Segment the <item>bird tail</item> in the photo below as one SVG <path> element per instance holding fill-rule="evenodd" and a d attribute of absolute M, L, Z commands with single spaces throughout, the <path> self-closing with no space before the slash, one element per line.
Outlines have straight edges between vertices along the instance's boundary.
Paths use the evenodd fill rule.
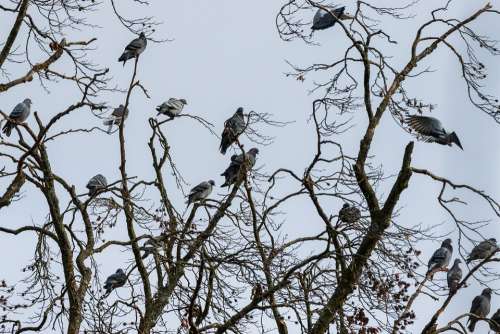
<path fill-rule="evenodd" d="M 10 137 L 12 129 L 14 124 L 12 122 L 8 121 L 7 121 L 2 130 L 4 134 L 8 137 Z"/>
<path fill-rule="evenodd" d="M 227 150 L 228 146 L 225 142 L 226 141 L 222 140 L 220 146 L 220 152 L 224 155 L 225 155 Z"/>
<path fill-rule="evenodd" d="M 476 323 L 477 321 L 477 319 L 473 318 L 469 318 L 469 322 L 470 322 L 468 326 L 468 328 L 470 332 L 474 332 Z"/>
<path fill-rule="evenodd" d="M 119 62 L 123 62 L 123 66 L 125 66 L 126 61 L 130 59 L 131 57 L 132 59 L 132 55 L 128 52 L 124 52 L 120 57 L 118 60 Z"/>
<path fill-rule="evenodd" d="M 458 282 L 456 281 L 454 281 L 450 283 L 449 292 L 450 295 L 454 294 L 457 290 L 458 286 Z"/>

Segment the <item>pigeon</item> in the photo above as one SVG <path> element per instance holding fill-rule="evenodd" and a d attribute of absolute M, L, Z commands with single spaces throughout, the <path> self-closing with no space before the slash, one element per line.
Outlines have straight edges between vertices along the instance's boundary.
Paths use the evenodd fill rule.
<path fill-rule="evenodd" d="M 484 259 L 491 255 L 491 254 L 497 250 L 496 238 L 491 238 L 489 239 L 481 242 L 473 248 L 466 261 L 466 263 L 469 263 L 474 260 Z"/>
<path fill-rule="evenodd" d="M 138 57 L 145 49 L 147 45 L 147 40 L 145 35 L 142 31 L 137 39 L 132 40 L 132 41 L 126 46 L 124 51 L 118 60 L 119 62 L 123 62 L 123 66 L 124 66 L 127 60 Z"/>
<path fill-rule="evenodd" d="M 100 190 L 106 188 L 107 186 L 107 181 L 105 177 L 101 174 L 97 174 L 89 180 L 86 186 L 86 187 L 89 191 L 88 195 L 92 197 L 93 196 Z"/>
<path fill-rule="evenodd" d="M 156 107 L 157 112 L 158 110 L 158 115 L 163 114 L 168 116 L 171 118 L 173 118 L 181 113 L 185 105 L 187 105 L 187 101 L 184 99 L 170 98 L 169 100 Z"/>
<path fill-rule="evenodd" d="M 107 133 L 110 134 L 112 130 L 113 125 L 115 124 L 119 125 L 121 123 L 122 119 L 126 119 L 128 116 L 129 112 L 128 108 L 125 109 L 124 105 L 120 104 L 119 107 L 115 108 L 109 118 L 104 120 L 103 124 L 108 127 Z"/>
<path fill-rule="evenodd" d="M 17 104 L 13 110 L 10 114 L 7 121 L 2 130 L 4 134 L 8 137 L 11 135 L 12 128 L 17 124 L 24 123 L 30 114 L 30 109 L 32 102 L 28 97 L 22 102 Z"/>
<path fill-rule="evenodd" d="M 192 203 L 202 200 L 206 198 L 211 194 L 213 187 L 216 183 L 212 180 L 208 180 L 210 181 L 206 181 L 202 182 L 190 190 L 190 192 L 188 196 L 188 200 L 186 202 L 188 206 Z"/>
<path fill-rule="evenodd" d="M 490 329 L 496 333 L 500 333 L 500 309 L 497 309 L 497 310 L 491 318 L 489 323 Z"/>
<path fill-rule="evenodd" d="M 478 320 L 480 320 L 476 317 L 484 318 L 488 315 L 490 311 L 490 307 L 491 295 L 492 289 L 487 288 L 482 291 L 481 295 L 477 296 L 473 299 L 471 307 L 469 313 L 470 313 L 476 316 L 469 316 L 468 323 L 469 323 L 468 328 L 470 332 L 474 332 L 475 326 Z"/>
<path fill-rule="evenodd" d="M 248 170 L 252 168 L 255 164 L 256 160 L 256 156 L 260 151 L 256 148 L 252 148 L 245 154 L 236 155 L 236 154 L 231 157 L 231 162 L 228 168 L 220 175 L 225 177 L 225 182 L 221 187 L 229 186 L 237 181 L 241 168 L 244 162 L 248 160 Z"/>
<path fill-rule="evenodd" d="M 459 259 L 455 259 L 453 266 L 450 269 L 447 274 L 447 281 L 449 290 L 449 294 L 452 294 L 456 292 L 458 288 L 459 283 L 462 278 L 463 273 L 462 270 L 459 265 L 462 261 Z"/>
<path fill-rule="evenodd" d="M 343 207 L 340 209 L 339 214 L 339 218 L 342 222 L 352 224 L 357 222 L 361 218 L 361 214 L 359 209 L 355 207 L 351 206 L 347 203 L 344 203 Z"/>
<path fill-rule="evenodd" d="M 329 11 L 327 11 L 321 8 L 318 9 L 313 19 L 313 24 L 310 30 L 323 30 L 334 26 L 337 21 L 346 19 L 348 16 L 344 14 L 345 8 L 344 6 L 342 7 L 334 8 L 328 7 Z M 335 16 L 332 16 L 332 12 L 333 14 Z"/>
<path fill-rule="evenodd" d="M 443 127 L 441 123 L 438 119 L 432 117 L 412 115 L 406 118 L 406 121 L 410 127 L 424 137 L 424 141 L 429 142 L 434 142 L 443 145 L 447 145 L 451 147 L 452 143 L 456 144 L 459 148 L 463 150 L 463 148 L 459 139 L 455 132 L 448 133 Z"/>
<path fill-rule="evenodd" d="M 122 269 L 118 269 L 115 273 L 109 276 L 106 280 L 104 285 L 104 289 L 105 289 L 107 294 L 112 293 L 110 292 L 116 288 L 121 287 L 126 283 L 127 277 L 123 270 Z"/>
<path fill-rule="evenodd" d="M 226 120 L 224 124 L 224 129 L 221 136 L 220 151 L 223 154 L 225 154 L 228 148 L 237 140 L 238 136 L 242 134 L 246 126 L 242 107 L 239 107 L 232 117 Z"/>
<path fill-rule="evenodd" d="M 444 269 L 448 266 L 453 252 L 452 241 L 451 239 L 447 238 L 442 243 L 440 248 L 435 251 L 431 257 L 428 262 L 428 268 L 427 275 L 430 275 L 430 279 L 432 280 L 433 273 L 435 270 Z"/>

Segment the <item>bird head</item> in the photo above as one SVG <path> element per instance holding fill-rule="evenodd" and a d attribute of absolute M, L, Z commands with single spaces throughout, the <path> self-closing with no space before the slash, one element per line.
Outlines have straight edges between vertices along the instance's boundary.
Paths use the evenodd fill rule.
<path fill-rule="evenodd" d="M 442 243 L 444 245 L 450 245 L 452 244 L 452 240 L 449 238 L 445 239 Z"/>
<path fill-rule="evenodd" d="M 456 265 L 461 263 L 463 262 L 459 259 L 455 259 L 454 264 Z"/>
<path fill-rule="evenodd" d="M 482 295 L 487 296 L 489 296 L 490 298 L 492 291 L 490 288 L 486 288 L 482 291 Z"/>
<path fill-rule="evenodd" d="M 186 100 L 187 99 L 185 99 L 181 98 L 183 99 L 178 100 L 185 105 L 187 105 L 188 104 Z"/>
<path fill-rule="evenodd" d="M 119 275 L 124 274 L 124 272 L 121 268 L 117 270 L 116 273 L 117 274 L 121 274 Z"/>
<path fill-rule="evenodd" d="M 260 151 L 256 148 L 252 148 L 247 152 L 250 154 L 254 156 L 256 156 L 259 152 Z"/>
<path fill-rule="evenodd" d="M 491 238 L 487 240 L 491 241 L 489 242 L 495 244 L 496 244 L 496 239 L 495 238 Z"/>
<path fill-rule="evenodd" d="M 209 180 L 208 183 L 213 186 L 215 186 L 215 184 L 214 180 Z"/>
<path fill-rule="evenodd" d="M 343 208 L 347 208 L 351 206 L 350 205 L 349 203 L 344 203 L 343 206 Z"/>
<path fill-rule="evenodd" d="M 25 104 L 29 106 L 31 106 L 32 102 L 31 99 L 27 98 L 22 102 Z"/>
<path fill-rule="evenodd" d="M 463 150 L 463 148 L 458 137 L 455 132 L 452 132 L 449 136 L 450 144 L 449 142 L 450 147 L 452 143 L 455 143 L 459 148 Z"/>
<path fill-rule="evenodd" d="M 236 112 L 236 114 L 241 115 L 243 115 L 243 111 L 244 111 L 243 107 L 239 107 Z"/>
<path fill-rule="evenodd" d="M 139 36 L 141 38 L 145 39 L 146 37 L 145 33 L 143 32 L 141 32 Z"/>

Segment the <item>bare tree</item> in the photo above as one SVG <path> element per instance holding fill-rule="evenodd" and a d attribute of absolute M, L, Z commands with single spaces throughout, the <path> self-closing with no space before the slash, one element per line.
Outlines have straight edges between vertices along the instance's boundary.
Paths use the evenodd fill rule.
<path fill-rule="evenodd" d="M 349 43 L 344 53 L 327 64 L 315 64 L 303 67 L 292 65 L 289 75 L 301 81 L 322 71 L 327 79 L 312 88 L 323 97 L 313 100 L 310 113 L 315 137 L 314 157 L 298 171 L 285 166 L 270 172 L 244 154 L 250 144 L 264 149 L 273 142 L 265 127 L 287 125 L 273 120 L 270 114 L 254 112 L 245 113 L 245 129 L 233 146 L 235 154 L 230 160 L 237 176 L 223 197 L 211 196 L 187 208 L 174 206 L 172 198 L 187 186 L 171 152 L 167 128 L 181 117 L 207 129 L 206 136 L 219 134 L 208 119 L 184 113 L 168 119 L 150 118 L 147 148 L 150 155 L 153 179 L 128 174 L 126 142 L 128 137 L 126 116 L 117 121 L 120 178 L 102 184 L 90 196 L 52 167 L 49 144 L 77 133 L 87 135 L 103 130 L 98 127 L 72 129 L 56 127 L 80 110 L 89 110 L 92 117 L 103 118 L 109 107 L 102 99 L 101 91 L 122 96 L 124 111 L 133 99 L 149 98 L 146 80 L 139 78 L 140 54 L 134 60 L 127 88 L 109 87 L 108 69 L 92 62 L 94 35 L 83 41 L 71 41 L 72 29 L 91 26 L 85 19 L 90 11 L 105 10 L 100 3 L 92 1 L 14 0 L 0 6 L 3 16 L 16 18 L 0 52 L 1 93 L 37 78 L 43 89 L 71 84 L 80 91 L 80 98 L 46 121 L 34 111 L 35 127 L 17 123 L 13 135 L 0 140 L 1 177 L 7 186 L 0 193 L 0 210 L 8 210 L 12 202 L 25 200 L 22 190 L 41 193 L 49 214 L 14 230 L 1 223 L 0 232 L 12 238 L 27 233 L 36 235 L 32 261 L 22 266 L 26 276 L 22 282 L 0 281 L 0 334 L 51 330 L 70 333 L 252 333 L 270 330 L 279 333 L 406 333 L 418 317 L 412 309 L 420 296 L 426 295 L 440 301 L 443 283 L 431 280 L 432 274 L 421 269 L 420 242 L 438 239 L 430 230 L 399 222 L 400 198 L 412 179 L 420 177 L 441 185 L 436 201 L 448 214 L 458 230 L 456 249 L 466 256 L 471 244 L 485 239 L 480 231 L 484 223 L 461 218 L 455 208 L 466 203 L 458 196 L 476 197 L 487 204 L 493 216 L 500 216 L 499 203 L 483 191 L 412 165 L 413 141 L 401 153 L 401 166 L 395 178 L 388 176 L 373 161 L 372 142 L 387 110 L 403 130 L 414 133 L 405 121 L 409 115 L 430 113 L 434 107 L 404 86 L 408 79 L 419 80 L 430 71 L 425 64 L 440 47 L 455 55 L 472 105 L 499 122 L 499 101 L 485 92 L 482 82 L 487 72 L 477 53 L 478 48 L 497 57 L 496 41 L 473 30 L 471 23 L 487 15 L 500 14 L 488 3 L 463 18 L 446 17 L 452 1 L 428 10 L 427 21 L 416 30 L 406 64 L 399 69 L 387 51 L 396 44 L 389 29 L 382 29 L 381 22 L 402 24 L 410 20 L 414 2 L 391 8 L 377 7 L 376 2 L 355 1 L 345 20 L 336 20 L 336 35 Z M 495 250 L 468 268 L 455 291 L 443 297 L 444 301 L 431 319 L 418 319 L 426 326 L 416 329 L 422 333 L 467 332 L 461 321 L 470 314 L 462 314 L 446 325 L 437 323 L 458 290 L 474 279 L 485 285 L 499 277 L 493 265 L 498 261 Z M 317 9 L 337 18 L 326 4 L 308 0 L 287 0 L 277 15 L 276 26 L 282 40 L 299 39 L 310 45 L 315 43 L 309 28 L 312 15 Z M 324 224 L 323 232 L 291 238 L 283 231 L 288 221 L 286 206 L 297 202 L 314 210 L 312 218 Z M 126 277 L 114 298 L 101 288 L 110 273 L 102 271 L 96 257 L 115 248 L 125 251 L 129 261 L 121 266 Z M 127 18 L 120 14 L 119 4 L 112 0 L 110 9 L 126 30 L 136 33 L 145 32 L 151 42 L 156 22 L 152 17 Z M 342 137 L 354 127 L 351 114 L 362 114 L 366 121 L 358 150 L 351 152 L 343 146 Z M 127 240 L 114 240 L 109 237 L 111 229 L 120 221 L 125 221 Z M 12 79 L 7 70 L 15 69 L 25 74 Z M 63 68 L 54 66 L 65 60 Z"/>

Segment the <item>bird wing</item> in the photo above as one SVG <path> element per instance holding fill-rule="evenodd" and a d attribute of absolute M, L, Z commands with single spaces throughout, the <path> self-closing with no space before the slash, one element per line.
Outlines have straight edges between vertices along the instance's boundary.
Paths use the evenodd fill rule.
<path fill-rule="evenodd" d="M 200 193 L 204 191 L 209 188 L 209 184 L 206 181 L 199 184 L 193 188 L 191 189 L 190 194 Z"/>
<path fill-rule="evenodd" d="M 410 127 L 419 133 L 425 136 L 433 136 L 440 133 L 444 133 L 443 127 L 441 123 L 438 119 L 432 117 L 411 115 L 406 120 Z"/>
<path fill-rule="evenodd" d="M 27 110 L 27 106 L 23 103 L 18 103 L 12 111 L 9 117 L 14 120 L 23 120 L 25 117 Z"/>
<path fill-rule="evenodd" d="M 429 261 L 429 267 L 433 264 L 437 264 L 442 265 L 445 261 L 448 256 L 449 252 L 446 248 L 442 247 L 438 249 L 437 249 L 432 256 Z"/>
<path fill-rule="evenodd" d="M 484 297 L 480 295 L 481 296 L 476 296 L 473 300 L 471 305 L 470 312 L 468 313 L 476 314 L 479 312 L 482 307 Z"/>
<path fill-rule="evenodd" d="M 127 51 L 136 52 L 142 49 L 145 45 L 144 40 L 140 38 L 137 38 L 133 40 L 126 46 L 125 50 Z"/>

